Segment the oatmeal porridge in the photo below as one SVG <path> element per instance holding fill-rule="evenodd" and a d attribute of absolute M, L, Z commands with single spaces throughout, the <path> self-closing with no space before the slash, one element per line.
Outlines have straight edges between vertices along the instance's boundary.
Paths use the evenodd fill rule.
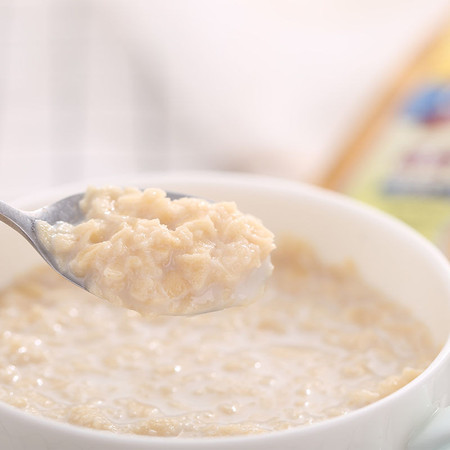
<path fill-rule="evenodd" d="M 194 314 L 221 309 L 251 301 L 262 293 L 265 282 L 272 272 L 270 254 L 274 247 L 272 234 L 257 218 L 239 212 L 234 202 L 220 202 L 212 203 L 202 199 L 186 197 L 172 201 L 161 189 L 145 189 L 109 187 L 89 188 L 80 204 L 87 220 L 76 226 L 61 221 L 53 226 L 41 221 L 38 225 L 39 238 L 55 257 L 62 272 L 74 274 L 91 293 L 144 314 L 167 314 L 171 315 Z"/>
<path fill-rule="evenodd" d="M 308 247 L 292 238 L 280 239 L 272 257 L 274 270 L 263 298 L 251 305 L 190 317 L 163 316 L 144 317 L 135 312 L 107 302 L 93 301 L 92 295 L 80 290 L 45 266 L 37 268 L 6 288 L 0 295 L 0 400 L 34 414 L 82 426 L 122 433 L 130 433 L 153 436 L 220 436 L 262 433 L 306 425 L 348 413 L 392 393 L 416 377 L 431 361 L 437 352 L 426 327 L 403 308 L 385 298 L 361 280 L 356 270 L 349 264 L 331 267 L 323 264 Z"/>

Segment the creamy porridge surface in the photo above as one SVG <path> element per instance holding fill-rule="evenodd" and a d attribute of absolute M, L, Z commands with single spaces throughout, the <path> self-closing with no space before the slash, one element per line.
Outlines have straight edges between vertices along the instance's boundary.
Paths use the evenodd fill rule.
<path fill-rule="evenodd" d="M 172 201 L 163 190 L 150 188 L 142 191 L 136 188 L 107 186 L 99 188 L 89 187 L 80 205 L 87 219 L 76 226 L 61 221 L 52 226 L 45 222 L 38 223 L 39 236 L 56 259 L 63 273 L 73 273 L 95 295 L 144 314 L 196 314 L 249 302 L 262 293 L 265 282 L 272 272 L 270 254 L 274 247 L 273 234 L 262 225 L 261 221 L 250 215 L 241 213 L 234 202 L 210 202 L 197 198 L 185 197 Z"/>
<path fill-rule="evenodd" d="M 251 305 L 190 317 L 142 317 L 137 313 L 93 298 L 45 267 L 37 268 L 6 288 L 0 296 L 0 400 L 35 414 L 83 426 L 123 433 L 165 436 L 216 436 L 261 433 L 309 424 L 347 413 L 384 397 L 415 378 L 437 354 L 426 327 L 405 310 L 386 300 L 362 281 L 351 266 L 329 267 L 322 264 L 308 248 L 291 239 L 279 244 L 273 255 L 275 269 L 264 297 Z"/>

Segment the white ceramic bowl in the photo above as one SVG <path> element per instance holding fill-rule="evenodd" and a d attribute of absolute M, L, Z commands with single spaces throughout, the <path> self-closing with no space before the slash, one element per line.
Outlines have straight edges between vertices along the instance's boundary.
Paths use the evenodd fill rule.
<path fill-rule="evenodd" d="M 183 438 L 162 438 L 116 435 L 60 423 L 27 414 L 5 404 L 0 404 L 0 450 L 78 450 L 82 449 L 119 450 L 156 449 L 160 450 L 235 449 L 358 449 L 402 449 L 406 447 L 431 450 L 450 441 L 445 430 L 437 433 L 438 425 L 431 423 L 429 432 L 419 434 L 427 420 L 437 411 L 444 422 L 450 393 L 450 366 L 448 337 L 450 330 L 450 268 L 445 258 L 427 241 L 398 221 L 372 209 L 333 193 L 292 182 L 258 176 L 214 173 L 155 174 L 125 179 L 105 180 L 112 184 L 131 184 L 141 186 L 154 186 L 204 197 L 213 200 L 235 200 L 241 210 L 262 218 L 265 224 L 276 233 L 291 232 L 312 244 L 322 259 L 328 262 L 338 262 L 352 258 L 367 281 L 391 298 L 408 307 L 429 326 L 434 337 L 442 346 L 442 351 L 423 374 L 407 385 L 386 398 L 347 415 L 302 428 L 250 437 L 189 439 Z M 25 270 L 40 259 L 28 243 L 15 232 L 2 224 L 0 228 L 0 284 L 4 285 L 15 275 Z M 86 189 L 86 184 L 50 190 L 14 204 L 25 209 L 34 209 L 71 193 Z"/>

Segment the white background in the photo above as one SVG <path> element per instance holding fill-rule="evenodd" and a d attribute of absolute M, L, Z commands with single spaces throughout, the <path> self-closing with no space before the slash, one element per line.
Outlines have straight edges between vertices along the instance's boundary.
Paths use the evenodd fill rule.
<path fill-rule="evenodd" d="M 150 0 L 0 0 L 0 198 L 7 199 L 43 187 L 85 178 L 151 170 L 196 169 L 243 170 L 313 181 L 318 178 L 385 89 L 449 17 L 450 7 L 448 0 Z"/>

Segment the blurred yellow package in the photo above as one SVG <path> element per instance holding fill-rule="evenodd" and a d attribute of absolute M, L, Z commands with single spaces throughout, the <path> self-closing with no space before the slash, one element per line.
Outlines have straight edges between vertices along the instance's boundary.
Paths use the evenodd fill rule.
<path fill-rule="evenodd" d="M 450 23 L 439 34 L 387 94 L 366 125 L 344 150 L 322 183 L 327 187 L 334 189 L 373 205 L 403 220 L 434 242 L 450 257 Z"/>

